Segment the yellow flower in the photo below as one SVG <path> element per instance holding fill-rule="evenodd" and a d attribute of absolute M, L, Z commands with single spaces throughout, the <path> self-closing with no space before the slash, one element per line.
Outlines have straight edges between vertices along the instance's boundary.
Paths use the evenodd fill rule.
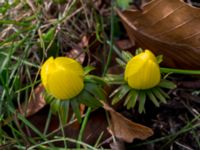
<path fill-rule="evenodd" d="M 138 55 L 137 55 L 130 60 L 127 64 L 125 70 L 125 74 L 124 78 L 126 82 L 127 81 L 129 86 L 135 89 L 148 89 L 154 87 L 159 84 L 160 80 L 160 69 L 155 56 L 151 51 L 147 50 L 144 51 L 146 52 L 143 52 Z"/>
<path fill-rule="evenodd" d="M 41 77 L 42 83 L 47 91 L 55 97 L 62 100 L 67 100 L 76 96 L 81 92 L 84 86 L 84 79 L 83 81 L 84 72 L 82 66 L 76 61 L 70 58 L 64 57 L 58 57 L 54 59 L 55 58 L 51 57 L 42 65 L 41 70 Z"/>

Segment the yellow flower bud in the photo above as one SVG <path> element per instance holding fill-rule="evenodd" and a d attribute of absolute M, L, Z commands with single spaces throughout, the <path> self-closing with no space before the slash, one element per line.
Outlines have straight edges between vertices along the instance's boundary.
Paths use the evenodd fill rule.
<path fill-rule="evenodd" d="M 143 52 L 133 57 L 127 64 L 125 70 L 124 80 L 127 81 L 129 86 L 135 89 L 148 89 L 154 87 L 159 84 L 161 76 L 160 73 L 160 69 L 158 64 L 156 58 L 152 52 L 148 50 L 145 50 L 145 52 Z"/>
<path fill-rule="evenodd" d="M 82 66 L 76 61 L 70 58 L 64 57 L 58 57 L 54 59 L 55 58 L 51 57 L 42 65 L 41 70 L 41 77 L 42 83 L 47 91 L 55 97 L 59 99 L 64 100 L 72 98 L 78 95 L 82 90 L 84 86 L 84 82 L 83 78 L 84 72 Z"/>

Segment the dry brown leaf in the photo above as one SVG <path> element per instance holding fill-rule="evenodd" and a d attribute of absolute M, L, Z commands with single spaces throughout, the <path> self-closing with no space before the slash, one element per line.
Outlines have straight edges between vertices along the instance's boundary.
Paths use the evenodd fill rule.
<path fill-rule="evenodd" d="M 109 129 L 113 135 L 120 139 L 124 140 L 126 142 L 130 143 L 135 139 L 139 139 L 144 140 L 153 135 L 153 131 L 152 129 L 137 123 L 135 123 L 126 118 L 119 113 L 114 110 L 109 106 L 107 104 L 103 103 L 103 105 L 104 109 L 108 111 L 110 113 L 111 117 L 111 121 Z"/>
<path fill-rule="evenodd" d="M 20 113 L 26 115 L 24 116 L 28 117 L 36 113 L 43 108 L 46 104 L 46 102 L 43 95 L 44 89 L 43 85 L 41 84 L 39 84 L 35 89 L 28 104 L 24 104 L 22 107 L 22 109 L 20 109 Z"/>
<path fill-rule="evenodd" d="M 128 39 L 122 39 L 124 40 L 120 40 L 116 41 L 116 44 L 119 49 L 125 50 L 133 48 L 135 45 L 135 43 L 133 43 Z"/>
<path fill-rule="evenodd" d="M 110 143 L 111 150 L 126 150 L 125 144 L 124 141 L 117 139 L 115 140 L 117 141 L 112 141 L 114 142 Z"/>
<path fill-rule="evenodd" d="M 84 61 L 85 59 L 85 53 L 83 51 L 84 48 L 89 46 L 89 37 L 87 36 L 83 36 L 81 42 L 75 47 L 67 53 L 67 56 L 75 59 L 81 63 L 81 65 Z"/>
<path fill-rule="evenodd" d="M 118 10 L 116 10 L 122 21 L 132 42 L 136 41 L 142 48 L 146 48 L 151 50 L 157 54 L 161 54 L 164 56 L 164 60 L 163 65 L 171 67 L 181 68 L 186 69 L 200 69 L 200 30 L 199 26 L 200 22 L 200 9 L 188 5 L 181 0 L 153 0 L 143 7 L 143 11 L 136 10 L 132 9 L 128 10 L 122 12 Z"/>

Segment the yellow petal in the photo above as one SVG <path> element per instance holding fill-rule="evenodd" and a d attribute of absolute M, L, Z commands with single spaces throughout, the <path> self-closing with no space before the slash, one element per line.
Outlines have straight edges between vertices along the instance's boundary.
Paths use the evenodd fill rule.
<path fill-rule="evenodd" d="M 146 57 L 151 60 L 157 63 L 157 60 L 155 56 L 151 51 L 147 50 L 145 50 Z"/>
<path fill-rule="evenodd" d="M 70 99 L 78 95 L 82 90 L 84 86 L 83 81 L 83 77 L 81 77 L 70 71 L 62 70 L 58 70 L 50 76 L 49 79 L 48 83 L 49 91 L 53 96 L 57 98 L 62 100 L 63 99 Z"/>
<path fill-rule="evenodd" d="M 55 66 L 53 57 L 50 57 L 50 58 L 46 60 L 44 64 L 42 65 L 41 70 L 41 74 L 40 72 L 41 76 L 42 83 L 47 89 L 47 79 L 50 73 L 54 70 Z"/>
<path fill-rule="evenodd" d="M 42 83 L 47 91 L 55 97 L 59 99 L 70 99 L 78 95 L 82 90 L 84 86 L 84 82 L 83 78 L 84 72 L 82 66 L 76 61 L 70 58 L 64 57 L 59 57 L 55 59 L 52 58 L 54 57 L 50 57 L 42 66 L 41 71 L 41 77 Z"/>
<path fill-rule="evenodd" d="M 160 69 L 158 64 L 156 58 L 152 52 L 148 50 L 145 50 L 145 52 L 143 52 L 138 55 L 137 55 L 130 60 L 127 64 L 125 69 L 125 73 L 124 77 L 125 81 L 127 81 L 130 87 L 137 89 L 148 89 L 156 86 L 160 81 Z"/>
<path fill-rule="evenodd" d="M 82 66 L 76 61 L 73 59 L 65 57 L 57 57 L 55 60 L 55 65 L 56 63 L 57 67 L 60 67 L 66 70 L 70 70 L 76 73 L 77 74 L 81 75 L 81 77 L 84 73 Z"/>
<path fill-rule="evenodd" d="M 159 84 L 160 80 L 160 70 L 158 65 L 152 61 L 148 61 L 137 73 L 133 74 L 130 76 L 129 76 L 127 80 L 130 87 L 137 89 L 148 89 L 154 87 L 158 84 Z"/>
<path fill-rule="evenodd" d="M 134 57 L 127 63 L 125 71 L 125 80 L 127 81 L 128 76 L 130 76 L 136 73 L 142 69 L 145 64 L 146 61 L 148 61 L 144 59 L 143 61 L 138 57 Z"/>

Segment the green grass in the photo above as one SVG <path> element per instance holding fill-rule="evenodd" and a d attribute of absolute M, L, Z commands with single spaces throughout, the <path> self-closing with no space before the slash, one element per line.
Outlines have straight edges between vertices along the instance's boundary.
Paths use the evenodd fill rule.
<path fill-rule="evenodd" d="M 32 124 L 30 119 L 18 112 L 22 104 L 28 104 L 35 89 L 40 84 L 40 78 L 39 74 L 41 64 L 50 56 L 65 56 L 69 49 L 73 47 L 81 41 L 82 32 L 92 35 L 94 34 L 96 38 L 93 43 L 82 49 L 82 52 L 89 57 L 88 64 L 93 63 L 90 59 L 97 53 L 99 54 L 95 58 L 97 62 L 101 62 L 101 72 L 97 72 L 99 76 L 106 76 L 110 66 L 112 65 L 112 58 L 115 54 L 121 57 L 121 51 L 114 44 L 115 36 L 115 32 L 119 32 L 115 21 L 116 17 L 114 11 L 115 6 L 114 1 L 111 5 L 109 18 L 101 16 L 91 1 L 86 2 L 74 0 L 63 9 L 60 4 L 55 4 L 60 10 L 54 14 L 56 17 L 50 16 L 49 12 L 44 9 L 44 2 L 40 0 L 35 0 L 32 6 L 29 0 L 23 2 L 16 0 L 12 4 L 4 3 L 0 8 L 0 149 L 7 149 L 16 148 L 21 150 L 26 149 L 30 150 L 35 149 L 49 149 L 62 150 L 68 148 L 68 142 L 75 143 L 77 149 L 92 149 L 90 150 L 105 149 L 100 146 L 100 141 L 103 136 L 103 132 L 98 138 L 95 145 L 90 145 L 83 142 L 83 134 L 89 117 L 93 110 L 89 108 L 82 119 L 81 129 L 76 140 L 69 137 L 65 137 L 64 129 L 67 125 L 63 123 L 63 117 L 66 122 L 68 116 L 60 114 L 56 117 L 60 120 L 58 129 L 48 133 L 51 120 L 53 114 L 52 110 L 48 113 L 46 122 L 44 125 L 44 131 L 40 131 L 37 127 Z M 130 149 L 135 148 L 154 143 L 165 142 L 162 148 L 165 148 L 187 133 L 192 133 L 196 143 L 200 148 L 200 144 L 196 129 L 200 127 L 200 124 L 196 122 L 200 116 L 193 116 L 194 120 L 190 121 L 176 133 L 167 135 L 137 144 L 131 145 Z M 184 70 L 165 68 L 161 68 L 161 72 L 165 73 L 188 74 L 200 74 L 200 71 Z M 89 52 L 89 48 L 95 45 L 97 41 L 101 44 L 101 51 L 97 51 L 92 54 Z M 27 136 L 26 130 L 33 132 L 37 136 L 33 137 Z M 64 142 L 64 147 L 55 146 L 55 142 Z M 63 137 L 54 135 L 59 131 L 61 131 Z M 120 79 L 115 83 L 120 84 L 124 83 Z M 74 115 L 72 118 L 69 123 L 75 121 Z M 87 12 L 88 7 L 91 9 L 90 13 Z M 68 113 L 68 108 L 67 110 L 62 110 Z M 110 30 L 108 34 L 106 30 Z M 11 13 L 16 11 L 16 14 Z M 90 5 L 87 7 L 84 5 Z"/>
<path fill-rule="evenodd" d="M 85 119 L 83 121 L 78 140 L 60 137 L 54 137 L 55 139 L 48 139 L 52 133 L 48 133 L 52 113 L 49 112 L 43 133 L 36 127 L 23 115 L 19 113 L 18 108 L 20 108 L 22 104 L 27 104 L 30 100 L 34 90 L 40 82 L 39 72 L 40 66 L 47 57 L 52 56 L 62 55 L 62 51 L 59 44 L 58 37 L 59 37 L 58 32 L 61 32 L 66 35 L 69 35 L 70 41 L 69 46 L 81 39 L 76 35 L 80 35 L 75 29 L 77 26 L 77 22 L 81 22 L 78 17 L 84 17 L 90 27 L 96 34 L 99 40 L 101 37 L 100 32 L 102 32 L 102 25 L 98 18 L 102 18 L 95 11 L 92 7 L 92 16 L 89 16 L 81 11 L 87 11 L 84 3 L 82 2 L 83 6 L 77 9 L 78 0 L 73 0 L 72 3 L 68 3 L 63 12 L 59 10 L 57 19 L 52 20 L 44 15 L 44 3 L 38 0 L 33 3 L 25 0 L 22 4 L 20 0 L 15 0 L 13 4 L 4 3 L 0 9 L 0 31 L 3 39 L 0 43 L 0 119 L 0 149 L 9 149 L 13 147 L 20 149 L 27 149 L 28 144 L 30 150 L 36 148 L 45 149 L 50 147 L 54 149 L 63 149 L 54 147 L 54 142 L 60 141 L 64 141 L 66 149 L 69 141 L 77 144 L 77 147 L 85 147 L 85 149 L 96 149 L 96 148 L 82 142 L 81 142 L 84 130 L 91 110 L 89 109 Z M 35 137 L 28 137 L 24 131 L 24 127 L 32 130 L 37 136 Z M 99 27 L 90 25 L 91 21 L 91 17 L 95 17 Z M 65 23 L 71 24 L 68 30 L 63 30 Z M 60 127 L 64 137 L 64 126 L 61 120 Z M 20 15 L 16 17 L 12 14 L 12 11 L 15 11 Z M 105 72 L 107 71 L 111 55 L 110 53 L 107 63 L 107 68 Z M 5 126 L 10 133 L 3 131 Z M 16 20 L 23 15 L 26 15 L 18 21 Z M 80 29 L 81 33 L 85 29 Z M 95 32 L 95 28 L 99 30 Z M 59 7 L 59 4 L 54 4 Z M 86 47 L 85 52 L 88 51 Z"/>

